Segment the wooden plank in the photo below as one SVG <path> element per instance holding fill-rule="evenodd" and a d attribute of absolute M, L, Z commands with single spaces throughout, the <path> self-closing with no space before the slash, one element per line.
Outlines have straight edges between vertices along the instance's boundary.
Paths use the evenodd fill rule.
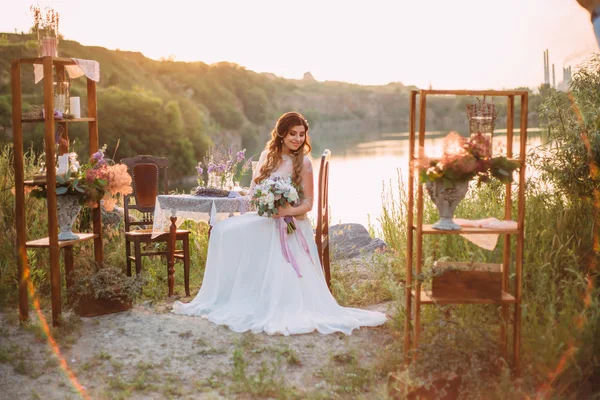
<path fill-rule="evenodd" d="M 512 154 L 511 157 L 507 157 L 508 160 L 511 161 L 518 162 L 520 165 L 522 161 L 520 158 L 512 158 Z M 418 157 L 414 157 L 413 159 L 415 163 L 417 162 L 419 158 Z M 410 160 L 410 157 L 409 158 Z"/>
<path fill-rule="evenodd" d="M 508 234 L 504 236 L 503 261 L 502 291 L 509 292 L 509 275 L 511 267 L 511 238 Z M 507 107 L 507 158 L 512 159 L 513 153 L 514 109 L 514 104 L 515 96 L 508 96 Z M 501 315 L 500 338 L 500 345 L 502 356 L 506 361 L 508 358 L 508 337 L 509 309 L 508 305 L 502 305 Z M 505 210 L 504 217 L 505 220 L 512 220 L 512 184 L 506 184 Z"/>
<path fill-rule="evenodd" d="M 432 287 L 431 291 L 433 297 L 447 298 L 454 297 L 471 297 L 497 299 L 501 298 L 502 290 L 502 264 L 475 263 L 457 262 L 437 262 L 433 267 L 434 274 L 432 278 Z"/>
<path fill-rule="evenodd" d="M 86 117 L 87 118 L 83 118 L 61 119 L 55 119 L 55 121 L 62 123 L 67 123 L 88 122 L 94 122 L 95 120 L 94 118 L 90 118 Z M 41 118 L 35 118 L 31 119 L 21 119 L 21 122 L 26 123 L 34 123 L 45 122 L 45 119 Z"/>
<path fill-rule="evenodd" d="M 520 375 L 521 311 L 522 291 L 522 272 L 524 252 L 524 234 L 525 212 L 525 162 L 528 118 L 528 93 L 521 95 L 521 110 L 520 121 L 521 125 L 520 134 L 520 157 L 522 161 L 519 173 L 518 212 L 517 216 L 519 233 L 517 237 L 516 252 L 515 293 L 516 303 L 514 311 L 513 342 L 514 370 L 516 377 Z"/>
<path fill-rule="evenodd" d="M 408 167 L 409 171 L 408 186 L 408 199 L 407 212 L 408 226 L 412 226 L 414 217 L 414 176 L 415 166 L 413 161 L 415 152 L 415 134 L 416 112 L 416 102 L 417 90 L 412 90 L 410 98 L 409 142 L 409 163 Z M 411 326 L 412 310 L 412 297 L 410 293 L 412 286 L 413 254 L 413 242 L 414 234 L 413 230 L 407 230 L 406 274 L 406 301 L 405 310 L 406 314 L 405 323 L 404 350 L 405 359 L 409 360 L 408 354 L 410 349 Z"/>
<path fill-rule="evenodd" d="M 423 224 L 422 227 L 422 234 L 450 234 L 454 235 L 465 234 L 500 234 L 513 235 L 519 234 L 519 229 L 492 229 L 486 228 L 468 227 L 464 227 L 460 230 L 453 231 L 449 231 L 434 229 L 431 224 Z M 413 225 L 413 230 L 418 230 L 418 226 Z"/>
<path fill-rule="evenodd" d="M 60 65 L 64 66 L 69 65 L 77 65 L 71 58 L 57 57 L 37 57 L 35 58 L 22 58 L 16 61 L 23 64 L 43 64 L 45 59 L 50 59 L 53 65 Z"/>
<path fill-rule="evenodd" d="M 415 274 L 420 275 L 422 270 L 423 256 L 423 201 L 423 185 L 419 183 L 417 190 L 417 222 L 416 237 Z M 418 142 L 419 148 L 419 157 L 424 156 L 424 146 L 426 127 L 426 103 L 427 97 L 421 89 L 419 96 L 420 96 L 419 115 L 419 138 Z M 421 300 L 420 296 L 421 290 L 421 281 L 417 281 L 416 285 L 415 308 L 414 334 L 412 339 L 413 343 L 413 350 L 417 349 L 419 341 L 421 328 L 420 324 L 421 304 Z M 416 359 L 416 350 L 412 356 Z"/>
<path fill-rule="evenodd" d="M 97 99 L 96 82 L 88 78 L 87 79 L 87 92 L 88 116 L 93 120 L 88 123 L 89 141 L 89 149 L 90 155 L 98 151 L 99 149 L 99 145 L 97 113 Z M 97 236 L 94 241 L 94 256 L 96 262 L 103 262 L 103 256 L 102 225 L 101 212 L 101 208 L 98 206 L 92 210 L 93 227 L 93 231 Z"/>
<path fill-rule="evenodd" d="M 29 313 L 28 290 L 29 276 L 30 272 L 25 243 L 26 239 L 25 194 L 24 193 L 24 158 L 22 127 L 21 121 L 22 109 L 21 84 L 21 70 L 20 65 L 17 60 L 11 60 L 11 67 L 12 114 L 14 164 L 15 184 L 15 217 L 16 231 L 17 261 L 19 276 L 19 284 L 18 288 L 19 300 L 19 312 L 20 320 L 24 321 L 28 320 Z"/>
<path fill-rule="evenodd" d="M 47 190 L 48 219 L 48 228 L 50 263 L 50 270 L 52 309 L 52 319 L 54 327 L 58 325 L 61 312 L 61 291 L 58 237 L 57 204 L 56 194 L 54 190 Z M 53 78 L 53 66 L 51 57 L 43 57 L 44 81 L 44 103 L 46 119 L 45 122 L 45 149 L 48 187 L 52 188 L 56 187 L 55 155 L 54 148 L 55 144 L 54 133 L 54 101 Z"/>
<path fill-rule="evenodd" d="M 497 299 L 470 297 L 459 298 L 455 297 L 451 298 L 435 297 L 431 295 L 431 292 L 421 291 L 420 296 L 422 304 L 514 304 L 516 300 L 513 296 L 506 292 L 502 292 L 501 298 Z M 414 290 L 410 293 L 413 297 L 417 295 Z"/>
<path fill-rule="evenodd" d="M 76 233 L 79 237 L 79 239 L 64 241 L 59 241 L 58 244 L 59 248 L 61 248 L 74 245 L 75 244 L 86 241 L 91 240 L 96 238 L 96 235 L 92 233 Z M 26 242 L 26 246 L 32 248 L 46 248 L 50 247 L 50 242 L 49 237 L 46 237 Z"/>
<path fill-rule="evenodd" d="M 444 95 L 467 96 L 501 96 L 520 95 L 524 95 L 529 92 L 522 90 L 458 90 L 442 90 L 432 89 L 430 90 L 421 90 L 421 94 L 432 95 Z"/>
<path fill-rule="evenodd" d="M 67 291 L 72 287 L 73 283 L 73 278 L 72 273 L 74 269 L 73 254 L 73 246 L 71 245 L 69 246 L 65 246 L 63 250 L 63 256 L 65 268 L 65 275 L 66 287 Z"/>

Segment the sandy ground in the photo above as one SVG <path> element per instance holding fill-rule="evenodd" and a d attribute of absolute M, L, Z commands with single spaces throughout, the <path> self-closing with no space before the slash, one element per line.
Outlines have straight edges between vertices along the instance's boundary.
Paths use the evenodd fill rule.
<path fill-rule="evenodd" d="M 61 353 L 83 390 L 84 396 L 79 395 L 69 380 L 37 326 L 35 318 L 30 328 L 18 326 L 14 315 L 0 312 L 0 399 L 75 399 L 83 397 L 94 399 L 162 399 L 247 398 L 262 397 L 270 391 L 264 387 L 274 388 L 268 397 L 279 398 L 285 393 L 296 393 L 291 397 L 308 398 L 328 398 L 339 397 L 333 386 L 337 378 L 332 379 L 331 372 L 335 368 L 336 360 L 343 363 L 348 354 L 353 354 L 360 365 L 368 366 L 375 362 L 377 351 L 392 340 L 388 329 L 384 327 L 358 329 L 350 336 L 339 334 L 323 335 L 316 333 L 288 337 L 246 333 L 236 333 L 203 319 L 170 314 L 171 301 L 155 305 L 147 304 L 135 306 L 131 311 L 90 318 L 79 318 L 71 316 L 74 326 L 58 340 Z M 389 306 L 383 304 L 366 308 L 390 313 Z M 355 398 L 349 394 L 345 398 Z M 237 349 L 237 362 L 234 355 Z"/>

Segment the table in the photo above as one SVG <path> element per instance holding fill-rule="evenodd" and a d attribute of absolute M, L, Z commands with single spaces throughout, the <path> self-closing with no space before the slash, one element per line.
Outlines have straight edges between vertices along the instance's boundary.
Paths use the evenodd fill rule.
<path fill-rule="evenodd" d="M 242 214 L 248 211 L 250 196 L 241 196 L 235 192 L 231 192 L 229 197 L 208 197 L 184 194 L 178 195 L 158 195 L 155 207 L 152 231 L 152 239 L 169 231 L 168 278 L 169 296 L 173 296 L 176 235 L 177 229 L 185 220 L 192 220 L 196 222 L 206 221 L 212 226 L 220 221 L 238 213 Z"/>

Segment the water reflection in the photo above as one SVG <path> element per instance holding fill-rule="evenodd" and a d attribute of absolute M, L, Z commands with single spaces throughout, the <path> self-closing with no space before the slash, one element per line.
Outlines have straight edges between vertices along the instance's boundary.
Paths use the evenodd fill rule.
<path fill-rule="evenodd" d="M 360 143 L 337 153 L 333 148 L 330 169 L 329 192 L 331 223 L 359 223 L 367 226 L 370 216 L 370 221 L 377 231 L 382 207 L 381 199 L 384 185 L 397 197 L 400 177 L 403 186 L 408 180 L 408 156 L 409 148 L 408 133 L 386 133 L 371 141 Z M 426 135 L 425 150 L 427 155 L 433 157 L 441 155 L 443 148 L 443 139 L 447 132 L 431 132 Z M 506 133 L 500 130 L 495 133 L 493 143 L 494 155 L 506 155 Z M 536 128 L 529 128 L 528 133 L 527 149 L 541 145 L 540 131 Z M 518 130 L 514 130 L 513 157 L 519 154 L 519 141 Z M 314 157 L 315 187 L 317 189 L 320 158 Z M 312 217 L 316 217 L 316 208 Z M 533 173 L 529 170 L 528 175 Z"/>

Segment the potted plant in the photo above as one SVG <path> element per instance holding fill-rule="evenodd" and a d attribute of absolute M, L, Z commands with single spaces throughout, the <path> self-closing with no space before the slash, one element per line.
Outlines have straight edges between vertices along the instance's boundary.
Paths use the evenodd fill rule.
<path fill-rule="evenodd" d="M 43 11 L 37 6 L 31 5 L 30 9 L 33 19 L 33 29 L 37 35 L 39 52 L 42 57 L 45 56 L 57 57 L 57 51 L 59 31 L 59 13 L 50 7 L 45 7 Z"/>
<path fill-rule="evenodd" d="M 452 221 L 454 210 L 467 193 L 469 182 L 474 179 L 478 180 L 478 184 L 488 182 L 493 178 L 503 183 L 511 183 L 513 179 L 512 174 L 519 166 L 519 161 L 510 160 L 503 156 L 491 157 L 491 139 L 480 133 L 474 134 L 469 138 L 465 138 L 452 131 L 444 140 L 444 149 L 442 157 L 431 159 L 422 155 L 418 162 L 420 182 L 425 183 L 427 191 L 438 209 L 440 220 L 434 224 L 433 228 L 443 230 L 461 230 L 460 226 Z"/>
<path fill-rule="evenodd" d="M 126 195 L 132 193 L 132 179 L 127 170 L 127 166 L 120 164 L 115 164 L 112 160 L 105 158 L 106 145 L 102 149 L 92 155 L 88 163 L 80 165 L 75 151 L 59 157 L 59 172 L 56 177 L 56 188 L 58 212 L 58 220 L 60 231 L 58 240 L 75 240 L 79 237 L 72 232 L 72 226 L 82 206 L 97 208 L 101 202 L 106 211 L 113 211 L 119 195 Z M 46 198 L 48 187 L 42 186 L 31 191 L 31 195 L 37 198 Z M 66 171 L 61 171 L 62 166 Z"/>
<path fill-rule="evenodd" d="M 133 302 L 140 296 L 145 280 L 144 275 L 140 274 L 133 277 L 128 277 L 121 268 L 100 263 L 93 263 L 80 266 L 69 275 L 70 286 L 68 290 L 68 296 L 77 314 L 83 317 L 87 317 L 119 312 L 131 309 Z"/>

